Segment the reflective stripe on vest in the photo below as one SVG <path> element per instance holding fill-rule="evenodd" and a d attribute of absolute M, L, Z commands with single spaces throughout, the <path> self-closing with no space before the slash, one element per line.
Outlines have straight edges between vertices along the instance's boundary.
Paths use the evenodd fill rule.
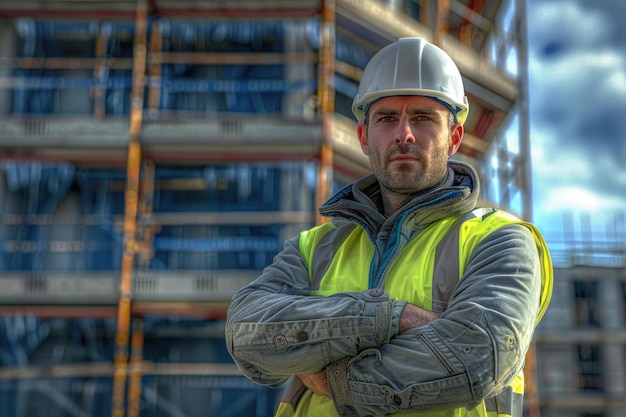
<path fill-rule="evenodd" d="M 307 390 L 307 388 L 298 377 L 294 375 L 287 381 L 285 389 L 282 395 L 280 403 L 282 407 L 288 406 L 292 409 L 288 411 L 292 413 L 295 412 L 300 401 Z"/>
<path fill-rule="evenodd" d="M 463 215 L 456 220 L 440 241 L 435 252 L 435 257 L 433 275 L 432 295 L 433 311 L 442 312 L 446 309 L 448 301 L 453 290 L 457 285 L 461 275 L 460 264 L 459 243 L 461 226 L 468 220 L 480 217 L 484 219 L 491 214 L 495 213 L 495 209 L 478 209 L 469 212 Z"/>
<path fill-rule="evenodd" d="M 523 399 L 524 379 L 523 372 L 521 372 L 513 378 L 514 379 L 509 386 L 496 396 L 491 398 L 485 399 L 485 406 L 488 417 L 518 417 L 523 415 Z"/>

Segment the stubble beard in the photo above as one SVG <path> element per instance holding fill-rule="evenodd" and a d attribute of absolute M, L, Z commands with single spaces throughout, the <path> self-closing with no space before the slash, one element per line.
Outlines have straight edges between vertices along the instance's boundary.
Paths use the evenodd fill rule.
<path fill-rule="evenodd" d="M 416 171 L 415 162 L 395 162 L 395 169 L 391 172 L 388 161 L 390 156 L 398 153 L 398 149 L 392 149 L 381 163 L 380 175 L 377 176 L 381 187 L 394 194 L 406 197 L 414 196 L 425 190 L 433 187 L 441 181 L 446 171 L 448 157 L 447 152 L 438 152 L 434 159 L 430 159 L 430 165 L 426 165 L 426 159 L 422 153 L 415 151 L 411 153 L 418 158 L 420 166 Z M 405 149 L 402 153 L 409 153 Z"/>

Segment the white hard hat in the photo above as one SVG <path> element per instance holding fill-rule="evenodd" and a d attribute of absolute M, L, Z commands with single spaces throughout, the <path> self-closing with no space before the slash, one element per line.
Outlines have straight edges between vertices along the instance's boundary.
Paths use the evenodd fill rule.
<path fill-rule="evenodd" d="M 464 90 L 462 79 L 459 70 L 449 55 L 441 49 L 420 37 L 403 38 L 383 48 L 373 56 L 365 68 L 359 87 L 358 92 L 353 101 L 352 110 L 359 122 L 364 123 L 369 105 L 382 97 L 402 95 L 414 95 L 430 97 L 440 102 L 450 109 L 459 123 L 463 124 L 467 118 L 469 106 Z"/>

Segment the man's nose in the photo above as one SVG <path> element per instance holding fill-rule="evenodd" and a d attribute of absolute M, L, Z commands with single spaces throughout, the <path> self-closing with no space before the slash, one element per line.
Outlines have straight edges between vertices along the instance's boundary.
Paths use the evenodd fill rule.
<path fill-rule="evenodd" d="M 410 124 L 406 118 L 402 118 L 399 123 L 397 127 L 394 141 L 399 144 L 410 143 L 415 143 L 416 141 L 415 137 L 411 128 Z"/>

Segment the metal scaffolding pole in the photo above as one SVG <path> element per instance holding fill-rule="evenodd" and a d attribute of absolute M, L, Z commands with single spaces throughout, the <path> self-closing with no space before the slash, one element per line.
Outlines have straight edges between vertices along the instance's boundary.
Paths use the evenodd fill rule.
<path fill-rule="evenodd" d="M 318 98 L 321 110 L 322 130 L 317 181 L 316 208 L 323 204 L 329 196 L 332 186 L 333 155 L 332 138 L 332 119 L 334 111 L 334 84 L 333 79 L 335 71 L 335 0 L 325 0 L 322 4 L 322 15 L 323 19 L 321 31 L 321 45 L 319 55 L 319 77 Z M 328 220 L 317 214 L 317 225 Z"/>
<path fill-rule="evenodd" d="M 141 162 L 141 145 L 139 139 L 142 122 L 146 59 L 147 50 L 146 45 L 147 17 L 148 8 L 146 0 L 138 0 L 135 23 L 134 62 L 133 69 L 133 83 L 131 93 L 130 126 L 130 138 L 127 159 L 127 177 L 125 193 L 124 236 L 124 248 L 121 267 L 120 296 L 118 307 L 116 340 L 114 364 L 115 368 L 112 401 L 112 417 L 123 417 L 125 413 L 125 399 L 128 370 L 130 329 L 131 319 L 131 301 L 132 279 L 135 256 L 138 250 L 137 233 L 137 220 L 139 201 L 139 182 Z"/>
<path fill-rule="evenodd" d="M 517 183 L 520 189 L 522 200 L 522 216 L 529 221 L 533 221 L 532 178 L 530 134 L 529 99 L 528 49 L 527 40 L 528 36 L 527 29 L 526 0 L 516 0 L 516 5 L 518 17 L 517 23 L 518 43 L 517 47 L 518 59 L 518 75 L 519 95 L 518 104 L 519 130 L 519 137 L 521 164 Z"/>

